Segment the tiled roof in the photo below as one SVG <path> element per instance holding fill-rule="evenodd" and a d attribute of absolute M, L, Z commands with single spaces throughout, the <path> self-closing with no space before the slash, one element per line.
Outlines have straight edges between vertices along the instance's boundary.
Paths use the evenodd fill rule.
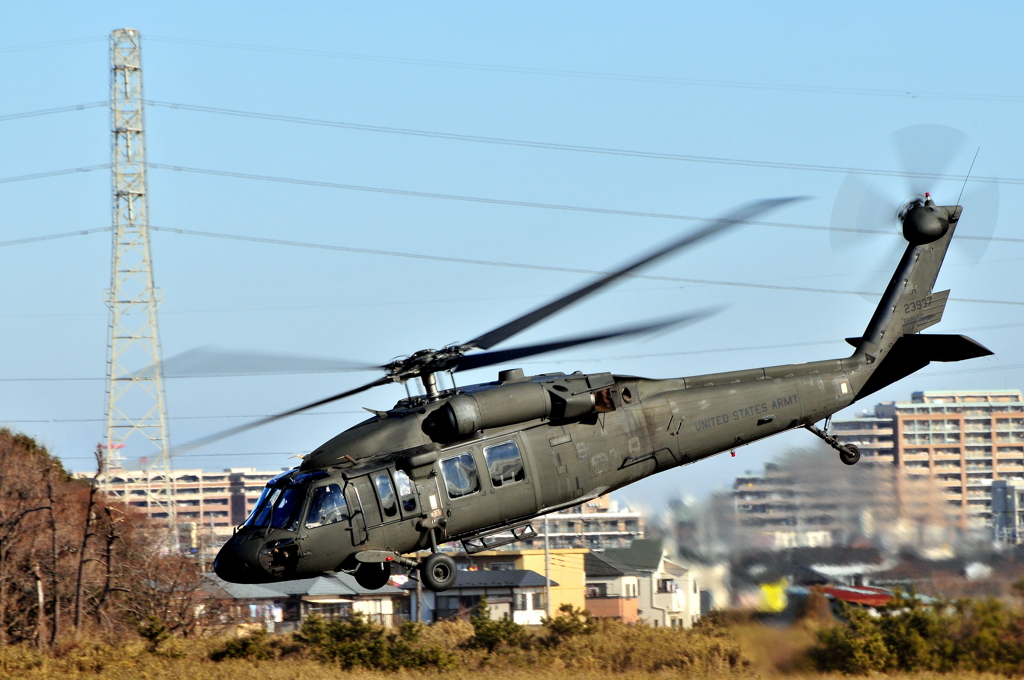
<path fill-rule="evenodd" d="M 629 548 L 619 549 L 606 549 L 601 555 L 606 559 L 640 569 L 657 569 L 661 562 L 664 552 L 663 542 L 659 539 L 634 539 Z"/>
<path fill-rule="evenodd" d="M 603 554 L 587 553 L 584 559 L 585 572 L 587 577 L 617 577 L 627 575 L 635 575 L 639 574 L 638 570 L 632 567 L 615 561 Z"/>

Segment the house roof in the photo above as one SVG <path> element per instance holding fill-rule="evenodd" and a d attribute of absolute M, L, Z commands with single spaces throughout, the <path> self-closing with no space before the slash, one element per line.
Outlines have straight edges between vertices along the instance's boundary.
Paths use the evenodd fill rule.
<path fill-rule="evenodd" d="M 344 596 L 353 597 L 363 595 L 385 595 L 404 594 L 401 589 L 388 585 L 376 590 L 366 589 L 359 585 L 351 575 L 342 573 L 303 579 L 260 584 L 237 584 L 227 582 L 213 574 L 206 574 L 205 577 L 209 579 L 215 588 L 236 599 L 271 599 L 292 596 Z"/>
<path fill-rule="evenodd" d="M 459 570 L 452 589 L 465 588 L 528 587 L 545 586 L 545 579 L 542 575 L 530 570 L 493 570 L 465 571 Z M 416 589 L 416 582 L 411 580 L 401 587 L 407 589 Z M 554 587 L 560 585 L 552 579 L 550 585 Z"/>
<path fill-rule="evenodd" d="M 605 558 L 632 567 L 640 569 L 654 570 L 658 568 L 664 555 L 664 545 L 662 539 L 636 539 L 631 542 L 629 548 L 607 549 L 602 553 Z"/>
<path fill-rule="evenodd" d="M 589 553 L 585 555 L 584 562 L 585 573 L 587 577 L 616 577 L 628 575 L 635 575 L 640 574 L 638 570 L 632 567 L 615 561 L 603 554 Z"/>

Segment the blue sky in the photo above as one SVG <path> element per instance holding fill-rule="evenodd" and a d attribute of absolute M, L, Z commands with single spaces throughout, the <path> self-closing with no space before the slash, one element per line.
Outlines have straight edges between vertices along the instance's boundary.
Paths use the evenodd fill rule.
<path fill-rule="evenodd" d="M 963 130 L 972 139 L 948 172 L 962 177 L 979 147 L 974 176 L 1003 178 L 996 237 L 1018 239 L 1022 177 L 1020 6 L 1011 4 L 911 3 L 790 3 L 779 5 L 744 3 L 446 3 L 357 6 L 340 3 L 177 3 L 161 6 L 37 2 L 8 9 L 0 28 L 0 115 L 104 101 L 109 92 L 108 34 L 121 26 L 142 31 L 146 97 L 161 102 L 384 127 L 729 160 L 702 162 L 533 148 L 293 123 L 151 105 L 146 112 L 148 160 L 155 164 L 387 189 L 624 211 L 712 217 L 750 199 L 797 195 L 814 198 L 771 216 L 774 221 L 827 228 L 843 174 L 792 165 L 897 170 L 889 135 L 906 126 L 932 122 Z M 468 339 L 587 280 L 582 274 L 302 248 L 154 232 L 152 239 L 164 356 L 202 345 L 375 361 Z M 743 286 L 632 279 L 517 337 L 523 344 L 719 304 L 729 306 L 716 318 L 654 338 L 564 352 L 522 363 L 528 372 L 603 371 L 665 377 L 845 356 L 844 337 L 860 334 L 876 302 L 848 292 L 882 287 L 888 277 L 881 253 L 900 243 L 892 236 L 834 253 L 827 231 L 751 225 L 658 264 L 649 274 Z M 603 271 L 695 225 L 687 221 L 416 197 L 155 169 L 148 174 L 150 221 L 155 226 L 453 258 Z M 102 435 L 110 234 L 0 247 L 0 421 L 40 438 L 75 469 L 86 469 Z M 956 298 L 1018 303 L 949 302 L 940 331 L 967 332 L 997 355 L 962 365 L 934 365 L 853 409 L 927 389 L 1020 388 L 1024 383 L 1024 300 L 1017 281 L 1024 244 L 999 241 L 972 267 L 953 251 L 938 282 Z M 167 380 L 172 442 L 179 442 L 347 389 L 371 378 L 363 373 Z M 104 170 L 0 184 L 0 241 L 110 226 L 110 176 Z M 109 162 L 109 111 L 99 108 L 0 121 L 0 179 Z M 225 441 L 174 463 L 179 467 L 284 466 L 362 417 L 360 407 L 385 408 L 405 392 L 396 385 Z M 798 431 L 651 480 L 622 495 L 656 504 L 675 493 L 703 494 L 790 447 L 807 445 L 810 435 Z M 955 201 L 959 182 L 938 181 L 932 189 L 941 204 Z M 877 177 L 878 191 L 902 197 L 900 178 Z M 971 229 L 973 182 L 965 191 L 963 231 Z M 492 380 L 492 369 L 480 369 L 460 380 Z"/>

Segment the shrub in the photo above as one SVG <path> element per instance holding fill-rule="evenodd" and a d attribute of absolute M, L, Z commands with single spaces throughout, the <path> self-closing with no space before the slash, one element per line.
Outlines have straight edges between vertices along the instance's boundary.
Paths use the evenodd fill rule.
<path fill-rule="evenodd" d="M 818 644 L 811 654 L 819 669 L 846 673 L 935 671 L 939 672 L 968 671 L 1021 674 L 1024 670 L 1024 613 L 1010 609 L 995 599 L 924 604 L 918 598 L 898 596 L 874 616 L 861 609 L 843 606 L 839 612 L 846 623 L 818 631 Z"/>
<path fill-rule="evenodd" d="M 139 624 L 137 629 L 140 636 L 144 638 L 148 643 L 148 648 L 150 652 L 155 652 L 159 649 L 160 644 L 169 638 L 171 634 L 166 625 L 158 617 L 150 615 Z"/>
<path fill-rule="evenodd" d="M 266 631 L 260 628 L 247 635 L 225 641 L 223 645 L 211 652 L 210 658 L 215 661 L 220 661 L 227 659 L 269 660 L 277 656 L 275 648 L 271 646 Z"/>
<path fill-rule="evenodd" d="M 569 604 L 562 604 L 558 616 L 551 618 L 544 617 L 543 624 L 547 632 L 543 642 L 549 646 L 557 646 L 569 639 L 581 635 L 591 635 L 597 630 L 596 620 L 589 611 L 576 608 Z"/>
<path fill-rule="evenodd" d="M 516 623 L 510 618 L 503 618 L 495 621 L 490 618 L 490 611 L 486 598 L 481 599 L 472 612 L 471 621 L 474 631 L 473 636 L 463 644 L 469 648 L 482 648 L 492 653 L 501 648 L 522 649 L 529 649 L 532 645 L 533 637 L 523 626 Z"/>
<path fill-rule="evenodd" d="M 311 616 L 303 624 L 301 631 L 294 635 L 294 640 L 309 650 L 316 659 L 326 663 L 336 664 L 345 669 L 363 668 L 377 670 L 395 670 L 401 668 L 450 668 L 457 664 L 453 654 L 435 645 L 428 645 L 420 642 L 422 626 L 414 623 L 404 624 L 393 632 L 383 626 L 367 621 L 361 613 L 355 612 L 346 620 L 324 621 L 321 617 Z"/>

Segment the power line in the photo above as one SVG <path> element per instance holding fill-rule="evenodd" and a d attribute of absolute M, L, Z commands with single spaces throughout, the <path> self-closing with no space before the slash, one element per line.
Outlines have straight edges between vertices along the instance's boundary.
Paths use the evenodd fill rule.
<path fill-rule="evenodd" d="M 147 36 L 147 40 L 161 42 L 304 56 L 325 57 L 360 61 L 401 64 L 481 71 L 618 81 L 760 90 L 906 98 L 930 98 L 959 100 L 1015 102 L 1024 101 L 1024 97 L 1016 95 L 1003 95 L 896 90 L 760 83 L 611 73 L 558 69 L 495 65 L 437 60 L 380 56 L 298 48 L 289 48 L 213 41 L 185 39 L 162 36 Z"/>
<path fill-rule="evenodd" d="M 23 181 L 79 173 L 84 173 L 99 170 L 110 169 L 110 164 L 94 165 L 74 168 L 10 177 L 0 178 L 0 183 L 6 183 Z"/>
<path fill-rule="evenodd" d="M 297 455 L 302 455 L 295 452 L 253 452 L 249 453 L 227 453 L 183 454 L 174 456 L 175 459 L 188 458 L 211 458 L 230 457 L 253 456 L 288 456 L 293 457 Z M 95 456 L 85 457 L 63 457 L 58 455 L 61 461 L 84 460 L 95 461 Z"/>
<path fill-rule="evenodd" d="M 706 217 L 676 214 L 544 203 L 409 190 L 264 175 L 154 163 L 148 163 L 147 167 L 157 169 L 280 183 L 402 196 L 532 208 L 563 211 L 684 221 L 708 221 Z M 744 221 L 745 224 L 827 232 L 833 231 L 890 235 L 891 232 L 777 222 L 753 221 Z M 964 236 L 962 240 L 988 240 L 1024 243 L 1024 239 L 1010 239 Z M 1018 181 L 1024 185 L 1024 180 Z"/>
<path fill-rule="evenodd" d="M 109 101 L 102 101 L 96 102 L 33 111 L 4 115 L 0 116 L 0 122 L 10 120 L 34 117 L 88 109 L 100 107 L 109 107 Z"/>
<path fill-rule="evenodd" d="M 255 112 L 157 101 L 146 101 L 149 105 L 174 109 L 291 123 L 440 139 L 542 149 L 651 159 L 803 171 L 895 177 L 912 177 L 941 180 L 964 180 L 962 176 L 927 173 L 909 173 L 901 171 L 809 164 L 792 163 L 667 153 L 594 146 L 578 145 L 432 131 L 417 129 L 389 127 Z M 972 177 L 969 181 L 1024 184 L 1024 179 L 1007 179 L 992 177 Z"/>
<path fill-rule="evenodd" d="M 147 100 L 147 105 L 172 109 L 292 123 L 449 140 L 573 152 L 664 160 L 815 172 L 895 177 L 910 177 L 941 180 L 963 180 L 961 176 L 932 173 L 911 173 L 893 170 L 795 163 L 690 155 L 559 143 L 443 132 L 362 124 L 185 104 Z M 103 106 L 108 106 L 108 101 L 83 104 L 0 116 L 0 121 L 52 114 Z M 1013 184 L 1024 184 L 1024 179 L 974 176 L 968 181 Z"/>
<path fill-rule="evenodd" d="M 89 235 L 91 234 L 111 231 L 111 227 L 104 227 L 91 229 L 32 237 L 0 242 L 0 247 L 25 244 L 43 241 L 59 239 L 77 236 Z"/>
<path fill-rule="evenodd" d="M 574 268 L 451 257 L 372 249 L 367 249 L 248 236 L 151 226 L 152 230 L 198 236 L 307 248 L 456 263 L 591 275 L 603 275 L 607 272 Z M 879 295 L 873 291 L 849 291 L 820 288 L 701 279 L 635 274 L 629 278 L 668 282 L 800 292 L 852 295 Z M 1017 306 L 1024 306 L 1024 302 L 1014 301 L 957 298 L 950 298 L 950 301 Z M 750 222 L 754 224 L 828 230 L 828 227 L 815 227 L 807 225 L 786 225 L 782 223 Z M 678 219 L 690 219 L 703 221 L 707 218 L 690 218 L 680 215 Z"/>
<path fill-rule="evenodd" d="M 252 419 L 270 417 L 270 414 L 256 415 L 214 415 L 192 416 L 168 416 L 168 420 L 200 420 L 223 419 Z M 106 422 L 104 418 L 84 418 L 80 419 L 60 419 L 0 420 L 0 422 L 11 423 L 81 423 Z M 347 410 L 343 411 L 305 412 L 294 415 L 313 416 L 366 414 L 365 410 Z"/>
<path fill-rule="evenodd" d="M 64 46 L 82 44 L 101 41 L 106 42 L 108 38 L 105 36 L 81 38 L 23 45 L 0 48 L 0 53 L 9 53 L 39 49 L 46 49 Z"/>
<path fill-rule="evenodd" d="M 149 230 L 185 235 L 312 249 L 463 264 L 589 275 L 606 275 L 602 271 L 576 268 L 465 258 L 363 248 L 221 233 L 165 227 L 150 225 Z M 634 274 L 628 278 L 666 282 L 797 292 L 865 296 L 878 295 L 876 291 L 855 291 L 774 284 L 765 284 L 731 281 Z M 0 247 L 25 243 L 110 231 L 109 227 L 100 228 L 0 242 Z M 981 304 L 1024 306 L 1024 302 L 1000 300 L 959 298 L 949 298 L 953 301 Z M 750 222 L 755 225 L 828 231 L 828 227 L 780 223 Z M 992 238 L 993 241 L 1021 243 L 1024 239 Z M 703 221 L 707 218 L 676 216 L 677 219 Z"/>
<path fill-rule="evenodd" d="M 589 361 L 615 361 L 627 359 L 639 359 L 766 350 L 839 344 L 844 341 L 838 337 L 833 339 L 775 344 L 702 349 L 631 355 L 617 355 L 585 359 Z M 176 376 L 184 378 L 212 378 L 307 374 L 322 374 L 335 372 L 326 370 L 299 371 L 268 373 L 254 373 L 243 376 L 206 375 L 188 376 Z M 45 377 L 43 378 L 0 378 L 0 382 L 39 382 L 100 381 L 106 378 L 75 378 Z M 962 333 L 989 330 L 999 330 L 1022 327 L 1024 323 L 1005 324 L 951 329 L 952 333 Z M 169 418 L 186 420 L 195 419 L 263 418 L 271 416 L 265 415 L 217 415 L 213 416 L 181 416 Z M 579 358 L 519 361 L 524 364 L 543 364 L 579 362 Z M 98 419 L 44 419 L 42 420 L 16 420 L 8 422 L 96 422 Z M 297 415 L 323 415 L 362 414 L 362 410 L 314 413 L 305 412 Z"/>

